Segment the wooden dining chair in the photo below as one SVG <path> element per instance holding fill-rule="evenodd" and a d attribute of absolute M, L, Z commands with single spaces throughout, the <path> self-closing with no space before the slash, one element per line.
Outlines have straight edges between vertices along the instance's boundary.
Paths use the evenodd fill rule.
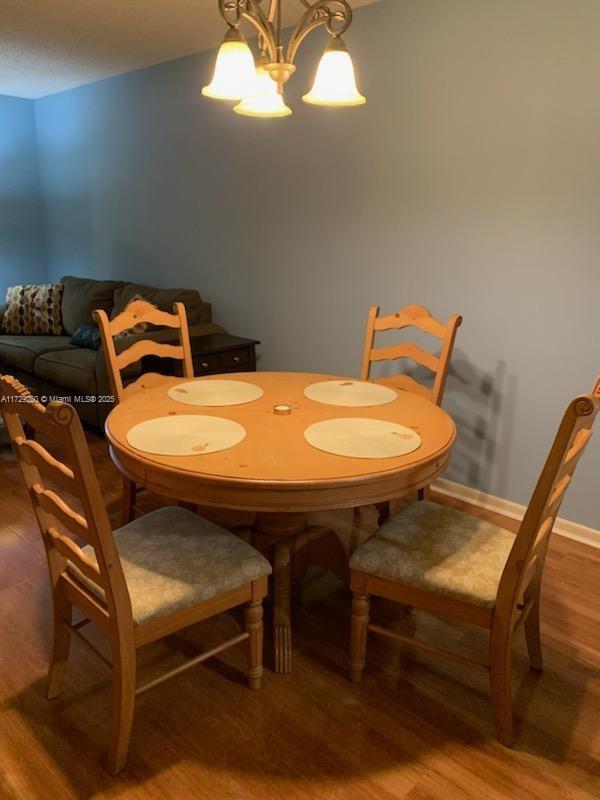
<path fill-rule="evenodd" d="M 124 383 L 122 372 L 147 357 L 169 358 L 180 362 L 183 376 L 190 379 L 194 378 L 191 348 L 186 311 L 183 303 L 178 302 L 174 304 L 173 314 L 159 310 L 147 301 L 138 299 L 131 302 L 124 311 L 111 320 L 104 310 L 98 309 L 93 312 L 93 316 L 99 327 L 111 389 L 116 403 L 121 402 L 127 397 L 143 388 L 150 388 L 173 377 L 151 372 L 144 373 L 129 383 Z M 141 339 L 137 338 L 133 344 L 117 353 L 115 338 L 121 336 L 125 332 L 149 324 L 179 330 L 179 344 L 162 343 L 150 338 Z M 127 477 L 123 475 L 122 522 L 123 526 L 134 519 L 137 510 L 136 496 L 143 487 L 137 485 Z"/>
<path fill-rule="evenodd" d="M 400 374 L 376 379 L 375 382 L 412 392 L 441 405 L 457 329 L 462 324 L 462 316 L 452 315 L 446 324 L 434 318 L 426 307 L 418 305 L 409 305 L 388 316 L 379 317 L 379 306 L 372 306 L 369 311 L 366 331 L 361 373 L 361 380 L 370 380 L 372 363 L 400 359 L 409 359 L 426 368 L 434 374 L 434 382 L 431 388 L 423 385 L 408 375 Z M 442 342 L 439 355 L 435 355 L 412 343 L 401 343 L 385 347 L 375 347 L 375 337 L 378 332 L 393 330 L 401 330 L 407 328 L 415 328 L 424 333 L 430 334 Z"/>
<path fill-rule="evenodd" d="M 48 680 L 48 698 L 60 695 L 72 637 L 80 641 L 113 672 L 113 724 L 107 769 L 115 775 L 125 766 L 132 725 L 135 697 L 165 680 L 244 640 L 248 646 L 250 688 L 259 689 L 262 673 L 262 604 L 271 567 L 263 555 L 231 533 L 180 507 L 166 507 L 150 513 L 112 532 L 79 417 L 71 405 L 55 402 L 44 408 L 12 377 L 3 375 L 0 379 L 0 406 L 14 451 L 27 486 L 46 549 L 54 607 L 53 642 L 51 647 Z M 136 649 L 243 603 L 246 630 L 136 689 Z M 109 662 L 80 631 L 93 622 L 108 638 L 113 656 Z M 26 438 L 20 416 L 37 432 L 36 440 Z M 78 621 L 73 621 L 73 607 L 84 616 Z M 60 452 L 61 461 L 52 452 Z"/>
<path fill-rule="evenodd" d="M 353 597 L 351 635 L 351 677 L 354 682 L 360 681 L 365 664 L 367 632 L 372 631 L 489 673 L 497 740 L 510 747 L 514 740 L 510 677 L 512 644 L 517 629 L 524 626 L 531 666 L 535 670 L 542 670 L 540 634 L 540 592 L 544 563 L 551 533 L 561 504 L 578 462 L 590 438 L 594 421 L 600 407 L 600 377 L 592 393 L 575 398 L 568 406 L 522 522 L 516 535 L 503 528 L 466 513 L 428 501 L 416 503 L 393 517 L 371 538 L 355 551 L 350 562 Z M 489 661 L 485 664 L 369 623 L 370 596 L 380 597 L 489 629 Z"/>
<path fill-rule="evenodd" d="M 402 359 L 410 360 L 428 369 L 435 376 L 432 387 L 421 384 L 409 375 L 400 373 L 387 377 L 377 378 L 374 382 L 417 394 L 433 402 L 437 405 L 441 405 L 456 334 L 462 320 L 461 315 L 452 315 L 446 324 L 434 318 L 428 309 L 419 305 L 409 305 L 388 316 L 379 317 L 379 306 L 372 306 L 369 311 L 365 337 L 361 374 L 361 380 L 371 380 L 371 363 Z M 385 347 L 375 347 L 375 338 L 377 333 L 392 330 L 400 330 L 413 327 L 442 341 L 439 355 L 435 355 L 412 343 L 401 343 Z M 380 524 L 390 517 L 390 502 L 377 503 Z M 424 499 L 427 490 L 421 489 L 419 493 L 419 499 Z"/>

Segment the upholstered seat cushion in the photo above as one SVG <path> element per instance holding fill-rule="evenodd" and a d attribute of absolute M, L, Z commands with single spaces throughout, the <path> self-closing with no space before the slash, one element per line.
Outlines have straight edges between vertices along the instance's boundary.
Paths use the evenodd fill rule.
<path fill-rule="evenodd" d="M 490 607 L 494 605 L 501 576 L 515 538 L 513 533 L 498 526 L 454 509 L 426 501 L 415 503 L 393 517 L 353 553 L 350 563 L 352 569 L 426 590 L 444 594 L 483 607 Z"/>
<path fill-rule="evenodd" d="M 241 586 L 271 573 L 271 565 L 259 552 L 229 532 L 189 511 L 178 507 L 165 507 L 140 517 L 114 532 L 114 536 L 131 600 L 134 624 L 140 625 Z M 70 563 L 67 568 L 80 581 L 99 597 L 102 591 Z M 87 545 L 83 551 L 96 562 L 94 549 Z"/>

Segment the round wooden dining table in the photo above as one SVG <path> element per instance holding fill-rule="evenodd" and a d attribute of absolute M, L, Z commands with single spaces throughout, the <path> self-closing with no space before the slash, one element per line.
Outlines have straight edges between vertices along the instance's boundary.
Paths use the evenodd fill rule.
<path fill-rule="evenodd" d="M 251 372 L 197 378 L 203 382 L 223 379 L 243 381 L 259 387 L 264 392 L 260 398 L 243 404 L 213 407 L 184 404 L 168 396 L 169 389 L 183 381 L 178 377 L 137 391 L 114 408 L 106 420 L 106 432 L 113 462 L 124 475 L 146 488 L 176 500 L 211 507 L 256 512 L 252 529 L 244 532 L 253 545 L 270 557 L 273 565 L 273 617 L 276 672 L 291 672 L 292 644 L 290 606 L 291 578 L 302 575 L 309 563 L 326 567 L 346 578 L 348 555 L 332 529 L 307 524 L 307 513 L 375 504 L 404 496 L 429 485 L 446 469 L 456 434 L 455 425 L 447 413 L 427 399 L 400 389 L 395 400 L 384 405 L 351 408 L 324 404 L 310 399 L 303 392 L 310 384 L 330 380 L 354 381 L 340 376 L 289 372 Z M 179 456 L 156 455 L 133 448 L 128 441 L 128 432 L 139 423 L 158 417 L 195 414 L 219 417 L 239 423 L 246 430 L 245 438 L 234 447 L 216 452 Z M 336 455 L 311 446 L 303 435 L 308 426 L 320 421 L 345 417 L 375 419 L 400 424 L 420 434 L 421 446 L 406 455 L 378 458 L 359 458 Z"/>

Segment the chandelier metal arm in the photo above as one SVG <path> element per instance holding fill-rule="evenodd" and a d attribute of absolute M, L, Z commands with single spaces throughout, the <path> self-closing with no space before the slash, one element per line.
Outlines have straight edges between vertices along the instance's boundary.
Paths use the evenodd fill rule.
<path fill-rule="evenodd" d="M 293 64 L 298 50 L 305 38 L 316 28 L 325 25 L 330 35 L 335 36 L 342 35 L 349 27 L 352 21 L 352 10 L 348 0 L 298 0 L 306 9 L 293 29 L 288 45 L 285 60 L 289 65 Z M 280 14 L 281 0 L 269 0 L 269 10 L 267 15 L 262 6 L 263 0 L 219 0 L 219 9 L 222 17 L 231 27 L 238 29 L 242 19 L 247 20 L 257 32 L 273 63 L 283 62 L 282 48 L 278 46 L 278 34 L 275 23 Z"/>
<path fill-rule="evenodd" d="M 273 24 L 264 12 L 261 6 L 262 0 L 242 0 L 243 9 L 241 13 L 242 17 L 252 24 L 262 38 L 262 42 L 268 53 L 271 61 L 277 61 L 277 52 L 276 39 L 274 31 Z"/>
<path fill-rule="evenodd" d="M 276 61 L 276 51 L 273 30 L 260 4 L 263 0 L 218 0 L 219 11 L 224 20 L 231 28 L 239 29 L 242 19 L 247 20 L 255 29 L 265 46 L 269 54 L 269 59 Z"/>
<path fill-rule="evenodd" d="M 325 25 L 329 34 L 333 36 L 340 36 L 349 28 L 352 22 L 353 12 L 347 0 L 317 0 L 313 2 L 306 0 L 299 0 L 307 9 L 294 28 L 288 44 L 287 61 L 293 63 L 298 50 L 305 38 L 316 28 Z"/>

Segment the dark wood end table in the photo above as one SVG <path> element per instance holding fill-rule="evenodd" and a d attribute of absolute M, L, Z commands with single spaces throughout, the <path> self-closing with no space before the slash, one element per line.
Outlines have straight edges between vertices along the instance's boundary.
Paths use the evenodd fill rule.
<path fill-rule="evenodd" d="M 249 339 L 235 336 L 225 333 L 217 333 L 192 338 L 192 350 L 194 373 L 198 376 L 223 373 L 256 371 L 256 359 L 255 346 L 261 344 L 259 340 Z"/>

